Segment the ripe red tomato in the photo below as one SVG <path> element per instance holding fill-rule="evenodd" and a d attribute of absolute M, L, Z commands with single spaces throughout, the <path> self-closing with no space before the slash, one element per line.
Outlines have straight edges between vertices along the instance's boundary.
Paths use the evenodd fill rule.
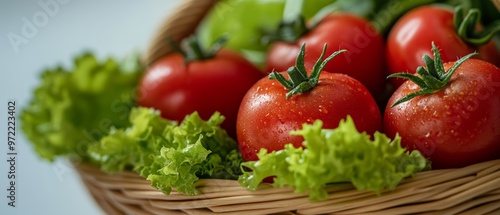
<path fill-rule="evenodd" d="M 396 91 L 390 99 L 384 115 L 384 133 L 393 138 L 397 132 L 402 138 L 402 145 L 410 150 L 418 150 L 432 161 L 432 169 L 449 168 L 457 168 L 484 161 L 500 158 L 500 69 L 485 61 L 474 59 L 469 59 L 459 66 L 446 87 L 432 94 L 418 96 L 408 101 L 391 108 L 390 106 L 396 101 L 409 94 L 417 91 L 421 88 L 411 81 L 404 82 Z M 454 64 L 452 62 L 443 64 L 446 71 Z"/>
<path fill-rule="evenodd" d="M 345 74 L 323 72 L 319 76 L 317 85 L 309 91 L 287 97 L 288 90 L 278 81 L 270 78 L 262 78 L 245 95 L 239 109 L 237 123 L 237 134 L 240 151 L 245 161 L 258 159 L 256 155 L 262 148 L 272 151 L 283 149 L 285 144 L 291 143 L 296 147 L 302 146 L 303 137 L 289 135 L 289 131 L 301 129 L 303 123 L 312 123 L 317 119 L 322 119 L 324 128 L 336 128 L 341 120 L 350 115 L 353 119 L 358 130 L 367 132 L 371 134 L 381 129 L 382 124 L 379 109 L 374 99 L 364 85 Z M 280 72 L 285 78 L 287 72 Z M 309 75 L 314 72 L 308 71 Z"/>
<path fill-rule="evenodd" d="M 442 49 L 441 54 L 444 62 L 456 61 L 457 59 L 475 51 L 480 52 L 475 58 L 484 60 L 500 66 L 500 54 L 496 49 L 493 40 L 478 48 L 462 40 L 455 30 L 453 19 L 454 13 L 452 9 L 440 6 L 428 5 L 414 9 L 403 16 L 395 23 L 388 36 L 386 50 L 386 58 L 389 71 L 392 74 L 402 72 L 408 72 L 413 73 L 417 67 L 424 65 L 421 59 L 422 55 L 431 55 L 431 42 L 433 42 Z M 396 88 L 404 82 L 404 79 L 391 79 L 392 84 Z"/>
<path fill-rule="evenodd" d="M 345 49 L 349 51 L 333 59 L 324 69 L 327 72 L 344 73 L 356 79 L 365 85 L 374 96 L 378 96 L 383 90 L 385 86 L 385 62 L 383 53 L 384 51 L 384 41 L 382 35 L 376 31 L 372 25 L 366 20 L 360 17 L 346 13 L 336 13 L 326 17 L 307 33 L 299 38 L 296 42 L 291 43 L 285 42 L 277 42 L 272 44 L 268 52 L 265 68 L 267 72 L 276 71 L 285 71 L 291 66 L 295 65 L 295 59 L 299 52 L 302 44 L 307 43 L 305 62 L 306 68 L 311 69 L 321 53 L 321 49 L 325 43 L 328 44 L 327 56 L 339 49 Z"/>
<path fill-rule="evenodd" d="M 239 105 L 247 90 L 264 75 L 261 71 L 242 57 L 234 52 L 222 49 L 209 59 L 191 61 L 186 63 L 183 55 L 177 53 L 166 56 L 154 63 L 143 76 L 140 85 L 138 96 L 139 105 L 147 107 L 152 107 L 161 111 L 162 117 L 169 119 L 180 121 L 188 114 L 197 111 L 203 119 L 207 120 L 216 110 L 225 116 L 225 120 L 221 126 L 232 136 L 235 137 L 235 133 L 236 119 Z"/>

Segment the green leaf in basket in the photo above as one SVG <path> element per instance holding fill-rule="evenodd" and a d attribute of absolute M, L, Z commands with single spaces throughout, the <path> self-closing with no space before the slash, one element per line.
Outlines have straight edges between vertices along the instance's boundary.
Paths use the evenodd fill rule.
<path fill-rule="evenodd" d="M 221 0 L 207 16 L 197 30 L 198 35 L 205 46 L 209 46 L 222 36 L 228 35 L 229 39 L 225 47 L 240 52 L 252 62 L 258 65 L 262 64 L 265 56 L 267 45 L 262 44 L 261 39 L 267 31 L 275 29 L 282 19 L 286 0 Z M 303 2 L 302 13 L 306 19 L 311 18 L 323 7 L 337 0 L 311 0 Z"/>
<path fill-rule="evenodd" d="M 224 117 L 218 113 L 214 113 L 210 119 L 206 121 L 202 120 L 196 112 L 187 116 L 180 124 L 174 121 L 170 121 L 161 117 L 158 111 L 147 108 L 140 107 L 132 109 L 130 120 L 131 126 L 126 129 L 115 130 L 109 135 L 103 138 L 98 145 L 93 146 L 88 150 L 94 161 L 98 163 L 105 172 L 117 172 L 127 169 L 132 169 L 151 181 L 152 186 L 159 189 L 168 194 L 174 189 L 178 192 L 189 195 L 195 195 L 199 193 L 195 187 L 195 182 L 200 178 L 236 179 L 241 174 L 240 167 L 242 158 L 237 149 L 237 145 L 219 125 L 223 122 Z"/>
<path fill-rule="evenodd" d="M 265 178 L 274 177 L 274 185 L 278 187 L 289 186 L 293 187 L 296 192 L 302 193 L 308 191 L 311 200 L 322 200 L 328 197 L 325 187 L 328 183 L 351 182 L 358 190 L 368 190 L 378 193 L 387 188 L 392 189 L 396 187 L 402 179 L 425 169 L 428 165 L 427 161 L 417 150 L 409 153 L 400 145 L 401 138 L 397 136 L 392 140 L 380 132 L 375 133 L 372 141 L 369 134 L 357 132 L 352 118 L 348 117 L 345 121 L 341 121 L 337 129 L 322 129 L 322 122 L 318 120 L 312 125 L 304 124 L 302 130 L 292 131 L 292 135 L 300 135 L 304 137 L 303 147 L 297 148 L 290 144 L 286 145 L 285 149 L 268 153 L 264 148 L 258 153 L 259 161 L 246 162 L 242 163 L 244 173 L 239 178 L 240 185 L 254 191 Z"/>
<path fill-rule="evenodd" d="M 29 103 L 23 110 L 21 116 L 21 128 L 33 145 L 36 151 L 41 157 L 52 161 L 57 156 L 70 156 L 76 159 L 81 159 L 85 160 L 88 156 L 86 150 L 88 146 L 96 143 L 103 136 L 107 135 L 111 128 L 123 128 L 129 125 L 127 119 L 131 107 L 135 105 L 135 88 L 143 70 L 136 55 L 123 61 L 117 61 L 111 58 L 101 62 L 90 53 L 83 53 L 75 58 L 73 66 L 69 68 L 57 67 L 45 70 L 41 76 L 41 83 L 34 91 L 33 97 Z"/>

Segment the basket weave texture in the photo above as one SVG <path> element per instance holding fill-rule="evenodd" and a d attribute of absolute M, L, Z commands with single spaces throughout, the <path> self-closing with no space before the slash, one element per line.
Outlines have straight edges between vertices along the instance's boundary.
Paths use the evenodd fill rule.
<path fill-rule="evenodd" d="M 309 202 L 307 194 L 298 194 L 289 188 L 275 188 L 268 184 L 261 184 L 257 191 L 249 191 L 239 185 L 237 181 L 212 179 L 202 179 L 197 182 L 197 188 L 201 194 L 196 196 L 187 196 L 173 191 L 170 195 L 166 195 L 150 186 L 150 182 L 133 172 L 124 172 L 112 175 L 103 172 L 97 167 L 84 164 L 75 165 L 83 181 L 99 205 L 109 214 L 192 214 L 196 215 L 213 214 L 226 214 L 230 215 L 247 214 L 379 214 L 387 215 L 394 214 L 463 214 L 500 214 L 500 160 L 495 160 L 457 169 L 435 170 L 418 173 L 415 177 L 404 180 L 395 190 L 387 190 L 379 196 L 372 192 L 356 190 L 350 183 L 328 185 L 329 199 L 318 202 Z"/>
<path fill-rule="evenodd" d="M 262 183 L 257 191 L 249 191 L 239 185 L 237 181 L 212 179 L 202 179 L 197 182 L 197 188 L 201 194 L 196 196 L 187 196 L 173 191 L 170 195 L 166 195 L 150 186 L 150 182 L 133 172 L 124 172 L 117 174 L 108 174 L 101 171 L 98 167 L 86 164 L 74 164 L 84 183 L 98 204 L 109 214 L 228 214 L 232 215 L 245 214 L 382 214 L 463 214 L 500 214 L 500 159 L 457 169 L 435 170 L 418 173 L 415 177 L 405 180 L 394 190 L 386 190 L 379 196 L 372 192 L 356 190 L 350 183 L 328 185 L 329 199 L 318 202 L 310 202 L 306 194 L 297 194 L 290 188 L 275 188 L 268 184 Z M 172 52 L 166 40 L 178 42 L 193 33 L 196 27 L 207 13 L 219 1 L 215 0 L 185 0 L 163 24 L 153 38 L 150 46 L 144 56 L 143 61 L 147 65 Z"/>

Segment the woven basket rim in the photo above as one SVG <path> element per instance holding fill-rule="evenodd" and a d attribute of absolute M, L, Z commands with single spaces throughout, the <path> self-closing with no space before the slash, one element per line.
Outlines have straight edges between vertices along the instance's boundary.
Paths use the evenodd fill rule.
<path fill-rule="evenodd" d="M 318 202 L 312 202 L 308 199 L 308 195 L 295 193 L 291 188 L 275 188 L 266 183 L 262 183 L 257 191 L 250 191 L 240 186 L 236 180 L 210 179 L 201 179 L 196 183 L 201 195 L 189 196 L 178 193 L 174 190 L 169 196 L 151 187 L 148 181 L 135 173 L 127 171 L 115 174 L 104 173 L 96 166 L 84 163 L 74 164 L 82 180 L 96 200 L 106 212 L 115 214 L 145 212 L 156 214 L 168 213 L 189 214 L 195 213 L 206 214 L 267 214 L 271 213 L 308 214 L 340 213 L 345 214 L 377 213 L 384 214 L 426 213 L 435 211 L 460 213 L 464 212 L 478 214 L 487 213 L 500 210 L 500 159 L 467 166 L 463 168 L 453 169 L 433 170 L 417 173 L 415 177 L 404 179 L 400 185 L 394 190 L 386 190 L 379 196 L 370 191 L 358 191 L 350 183 L 332 184 L 327 186 L 329 199 Z"/>

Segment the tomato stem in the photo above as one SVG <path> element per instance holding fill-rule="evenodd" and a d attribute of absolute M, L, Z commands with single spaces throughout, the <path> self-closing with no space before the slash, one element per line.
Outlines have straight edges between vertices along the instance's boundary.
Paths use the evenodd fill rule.
<path fill-rule="evenodd" d="M 458 6 L 455 8 L 454 19 L 454 23 L 455 29 L 457 33 L 462 39 L 468 43 L 479 46 L 488 43 L 491 39 L 496 33 L 500 32 L 500 20 L 497 20 L 491 23 L 480 31 L 476 31 L 476 25 L 479 21 L 481 16 L 481 11 L 476 8 L 469 9 L 466 15 L 464 17 L 464 11 L 462 6 Z"/>
<path fill-rule="evenodd" d="M 215 41 L 212 46 L 208 50 L 202 47 L 198 38 L 194 35 L 186 38 L 182 41 L 182 47 L 179 47 L 176 43 L 171 42 L 171 47 L 179 53 L 184 56 L 184 62 L 187 63 L 194 61 L 198 61 L 205 60 L 213 58 L 218 51 L 222 48 L 227 41 L 228 37 L 224 35 Z"/>
<path fill-rule="evenodd" d="M 299 15 L 295 19 L 287 21 L 282 20 L 276 30 L 272 31 L 266 32 L 262 38 L 262 44 L 269 44 L 277 41 L 281 41 L 291 43 L 296 41 L 310 30 L 307 27 L 303 16 Z"/>
<path fill-rule="evenodd" d="M 305 48 L 305 42 L 301 47 L 301 49 L 296 59 L 296 65 L 291 67 L 286 71 L 290 79 L 291 80 L 287 80 L 281 73 L 274 71 L 269 74 L 269 78 L 277 80 L 280 83 L 289 91 L 286 95 L 286 98 L 289 98 L 294 95 L 303 93 L 313 89 L 318 83 L 320 74 L 328 62 L 330 62 L 333 58 L 342 53 L 348 51 L 344 49 L 336 51 L 332 54 L 322 61 L 327 48 L 327 44 L 325 44 L 321 54 L 319 58 L 316 62 L 313 68 L 310 76 L 308 77 L 306 69 L 304 64 Z"/>
<path fill-rule="evenodd" d="M 388 76 L 388 78 L 395 78 L 393 77 L 408 79 L 418 85 L 421 89 L 418 91 L 407 95 L 402 98 L 394 103 L 391 107 L 394 107 L 402 103 L 410 100 L 417 96 L 434 93 L 446 87 L 450 81 L 453 74 L 460 65 L 468 59 L 478 53 L 475 52 L 467 55 L 457 60 L 449 70 L 445 71 L 441 57 L 438 49 L 432 41 L 432 48 L 434 59 L 433 61 L 428 55 L 424 55 L 422 58 L 426 65 L 426 67 L 419 66 L 416 71 L 419 76 L 408 73 L 399 73 L 393 74 Z"/>

